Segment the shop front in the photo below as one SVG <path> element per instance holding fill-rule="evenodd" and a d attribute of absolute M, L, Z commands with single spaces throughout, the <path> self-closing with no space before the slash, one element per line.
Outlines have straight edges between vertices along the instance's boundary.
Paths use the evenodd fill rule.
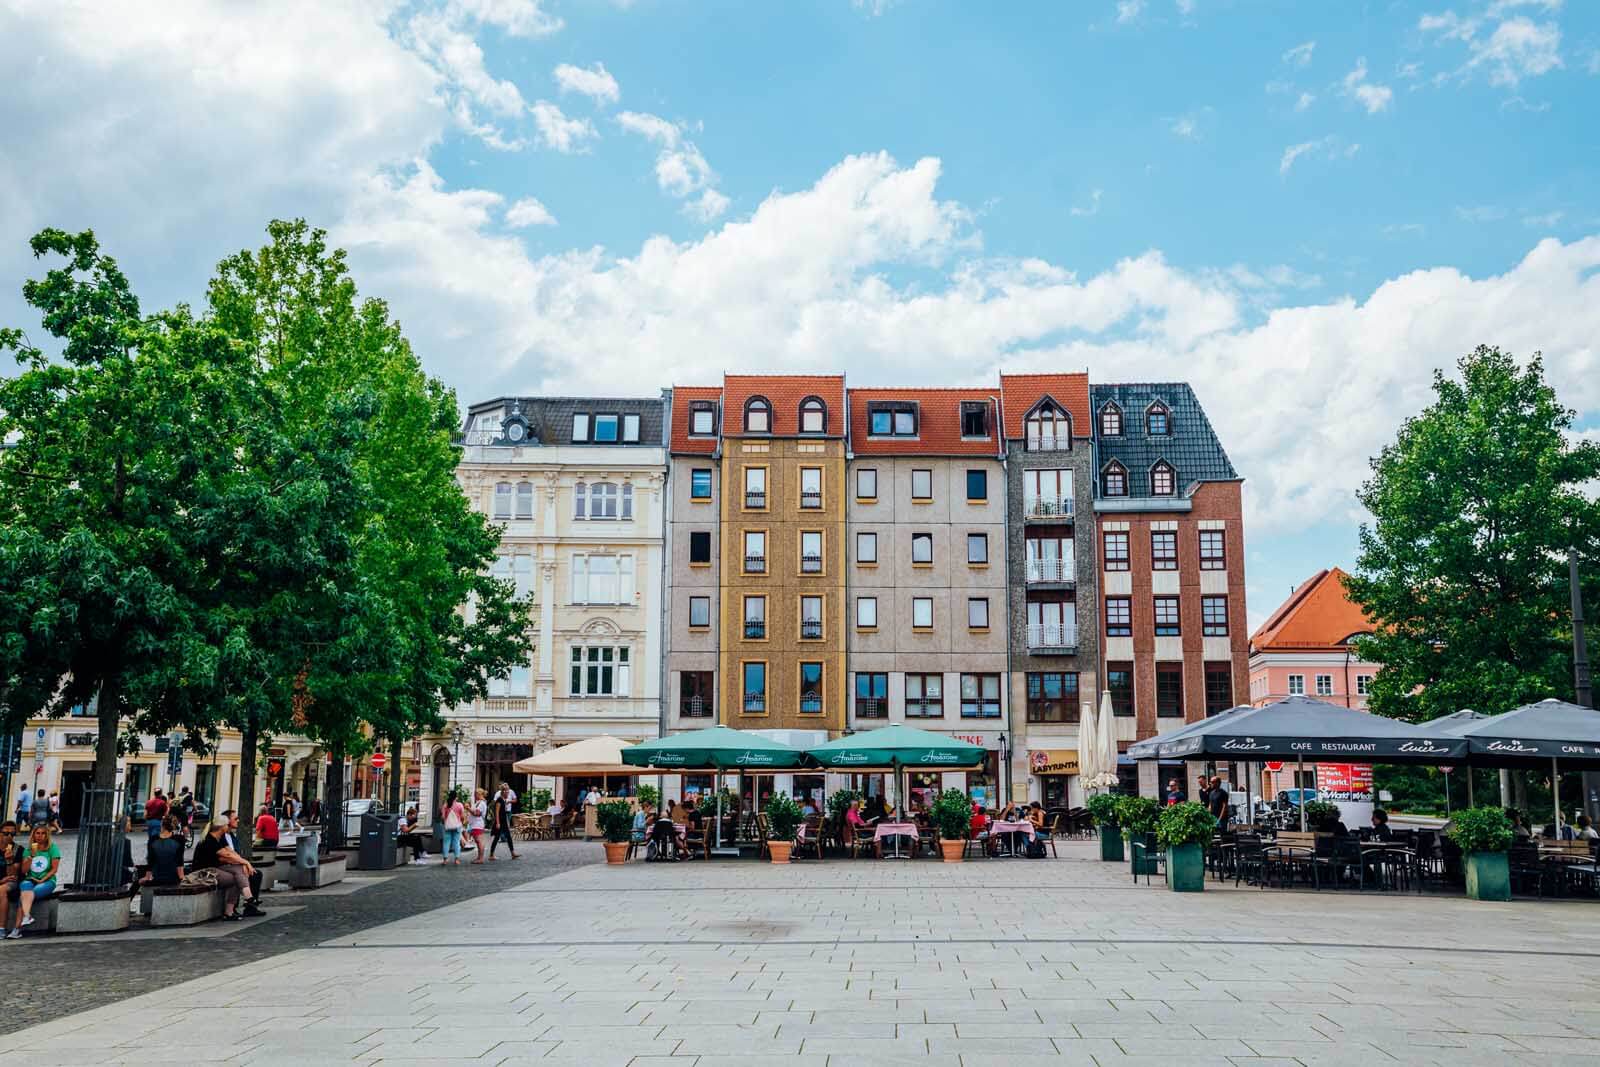
<path fill-rule="evenodd" d="M 1081 806 L 1082 796 L 1076 782 L 1079 772 L 1079 757 L 1077 749 L 1031 749 L 1029 753 L 1029 770 L 1037 785 L 1039 801 L 1046 811 Z"/>

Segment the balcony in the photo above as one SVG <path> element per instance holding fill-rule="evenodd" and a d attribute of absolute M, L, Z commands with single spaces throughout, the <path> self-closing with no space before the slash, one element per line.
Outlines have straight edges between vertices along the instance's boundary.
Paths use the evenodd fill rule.
<path fill-rule="evenodd" d="M 1026 437 L 1026 449 L 1030 452 L 1044 452 L 1071 451 L 1071 435 L 1037 434 Z"/>
<path fill-rule="evenodd" d="M 1075 564 L 1072 556 L 1062 558 L 1035 558 L 1026 561 L 1026 583 L 1034 585 L 1063 584 L 1075 584 Z"/>
<path fill-rule="evenodd" d="M 746 555 L 744 569 L 746 573 L 766 573 L 766 560 L 764 556 Z"/>
<path fill-rule="evenodd" d="M 1073 654 L 1077 649 L 1076 626 L 1059 624 L 1028 624 L 1027 629 L 1027 644 L 1030 652 L 1052 654 Z"/>
<path fill-rule="evenodd" d="M 800 507 L 803 509 L 820 509 L 822 506 L 822 496 L 821 492 L 807 492 L 803 491 L 800 495 Z"/>
<path fill-rule="evenodd" d="M 1064 497 L 1035 497 L 1027 499 L 1025 503 L 1025 516 L 1028 521 L 1070 521 L 1074 513 L 1074 501 L 1069 495 Z"/>
<path fill-rule="evenodd" d="M 883 719 L 887 717 L 887 702 L 877 698 L 858 698 L 856 702 L 856 719 Z"/>
<path fill-rule="evenodd" d="M 710 717 L 713 713 L 711 702 L 701 697 L 691 697 L 681 701 L 680 708 L 680 717 L 687 718 Z"/>
<path fill-rule="evenodd" d="M 762 639 L 766 637 L 766 629 L 764 621 L 752 620 L 746 620 L 744 624 L 744 635 L 746 639 Z"/>
<path fill-rule="evenodd" d="M 745 692 L 744 697 L 743 710 L 748 713 L 754 712 L 759 713 L 765 711 L 765 692 Z"/>
<path fill-rule="evenodd" d="M 823 561 L 821 555 L 806 555 L 801 557 L 801 572 L 807 574 L 818 574 L 822 573 L 823 567 Z"/>
<path fill-rule="evenodd" d="M 807 619 L 801 621 L 801 631 L 800 635 L 802 639 L 817 640 L 823 637 L 823 625 L 821 619 Z"/>
<path fill-rule="evenodd" d="M 766 501 L 767 497 L 765 491 L 746 491 L 745 496 L 745 508 L 758 510 L 766 508 Z"/>

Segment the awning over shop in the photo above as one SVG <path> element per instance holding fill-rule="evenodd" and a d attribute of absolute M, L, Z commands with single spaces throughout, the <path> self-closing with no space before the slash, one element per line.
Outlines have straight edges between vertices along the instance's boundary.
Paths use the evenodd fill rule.
<path fill-rule="evenodd" d="M 1459 730 L 1458 736 L 1468 744 L 1473 764 L 1481 766 L 1545 766 L 1549 760 L 1556 759 L 1568 770 L 1600 769 L 1600 711 L 1553 699 L 1548 699 L 1520 707 L 1500 715 L 1487 716 Z"/>

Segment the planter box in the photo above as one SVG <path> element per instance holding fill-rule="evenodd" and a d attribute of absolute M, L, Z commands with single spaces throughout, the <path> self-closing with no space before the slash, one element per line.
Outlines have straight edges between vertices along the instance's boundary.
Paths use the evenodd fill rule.
<path fill-rule="evenodd" d="M 58 899 L 56 929 L 57 933 L 83 933 L 116 931 L 128 928 L 131 920 L 130 897 L 124 893 L 84 893 L 63 893 Z"/>
<path fill-rule="evenodd" d="M 1472 852 L 1464 857 L 1466 889 L 1469 898 L 1486 901 L 1510 901 L 1509 854 L 1501 852 Z"/>
<path fill-rule="evenodd" d="M 1141 835 L 1142 849 L 1135 849 L 1133 839 L 1128 839 L 1128 849 L 1131 872 L 1135 877 L 1142 875 L 1153 875 L 1159 872 L 1158 847 L 1154 833 Z"/>
<path fill-rule="evenodd" d="M 1099 830 L 1101 859 L 1107 862 L 1121 862 L 1124 858 L 1123 839 L 1119 828 L 1112 826 L 1100 826 Z"/>
<path fill-rule="evenodd" d="M 312 889 L 342 881 L 346 873 L 346 860 L 343 854 L 322 858 L 316 867 L 306 868 L 292 866 L 287 880 L 293 889 Z"/>
<path fill-rule="evenodd" d="M 1166 879 L 1170 888 L 1176 892 L 1198 892 L 1204 890 L 1205 880 L 1204 851 L 1199 843 L 1167 848 Z"/>

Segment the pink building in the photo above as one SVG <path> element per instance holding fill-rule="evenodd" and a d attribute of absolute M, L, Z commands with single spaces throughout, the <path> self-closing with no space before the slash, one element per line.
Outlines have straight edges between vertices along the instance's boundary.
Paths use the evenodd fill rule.
<path fill-rule="evenodd" d="M 1367 693 L 1378 666 L 1361 660 L 1352 646 L 1352 638 L 1373 630 L 1360 608 L 1349 599 L 1343 583 L 1344 573 L 1338 567 L 1323 570 L 1296 588 L 1292 594 L 1251 637 L 1249 664 L 1250 702 L 1257 707 L 1290 695 L 1303 695 L 1365 710 Z"/>

